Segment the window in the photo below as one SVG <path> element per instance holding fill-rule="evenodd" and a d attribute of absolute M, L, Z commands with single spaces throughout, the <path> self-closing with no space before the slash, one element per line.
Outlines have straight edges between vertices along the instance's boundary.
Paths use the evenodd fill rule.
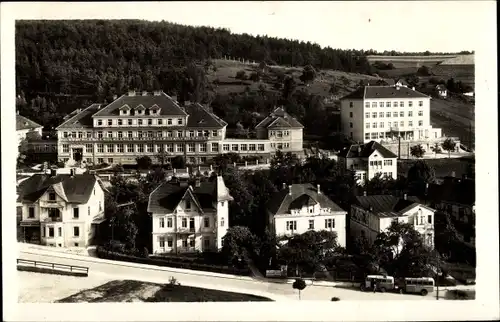
<path fill-rule="evenodd" d="M 401 101 L 400 103 L 400 107 L 404 107 L 404 102 Z"/>
<path fill-rule="evenodd" d="M 193 143 L 188 143 L 188 150 L 186 151 L 191 152 L 195 152 L 195 144 Z"/>
<path fill-rule="evenodd" d="M 86 137 L 88 138 L 92 138 L 92 132 L 86 132 Z"/>
<path fill-rule="evenodd" d="M 152 153 L 153 151 L 153 144 L 147 144 L 146 148 L 147 146 L 147 152 Z"/>
<path fill-rule="evenodd" d="M 122 138 L 123 136 L 123 132 L 122 131 L 118 131 L 117 134 L 118 138 Z"/>
<path fill-rule="evenodd" d="M 379 107 L 384 107 L 384 102 L 379 102 Z"/>
<path fill-rule="evenodd" d="M 423 111 L 418 111 L 418 116 L 421 116 L 419 117 L 423 116 Z"/>
<path fill-rule="evenodd" d="M 173 224 L 173 219 L 171 218 L 167 218 L 167 228 L 172 228 Z"/>
<path fill-rule="evenodd" d="M 49 227 L 49 234 L 48 234 L 50 238 L 53 238 L 54 236 L 54 229 L 53 227 Z"/>
<path fill-rule="evenodd" d="M 333 218 L 328 218 L 330 219 L 325 219 L 325 229 L 331 228 L 335 228 L 335 222 Z"/>
<path fill-rule="evenodd" d="M 378 137 L 378 132 L 373 132 L 375 133 L 371 133 L 371 139 L 377 139 Z"/>
<path fill-rule="evenodd" d="M 178 118 L 177 121 L 178 121 L 178 125 L 182 125 L 183 123 L 183 119 L 182 118 Z"/>
<path fill-rule="evenodd" d="M 108 126 L 111 126 L 112 125 L 112 121 L 113 120 L 109 119 L 107 121 Z"/>
<path fill-rule="evenodd" d="M 372 102 L 372 107 L 375 108 L 377 107 L 377 103 L 376 102 Z"/>
<path fill-rule="evenodd" d="M 110 138 L 114 137 L 113 136 L 113 135 L 112 131 L 108 131 L 107 133 L 107 137 Z"/>
<path fill-rule="evenodd" d="M 102 120 L 100 118 L 98 121 L 97 119 L 97 124 L 98 126 L 102 126 L 103 124 Z"/>
<path fill-rule="evenodd" d="M 247 144 L 241 144 L 240 149 L 242 151 L 247 151 Z"/>
<path fill-rule="evenodd" d="M 408 111 L 408 117 L 412 117 L 413 115 L 413 111 Z"/>
<path fill-rule="evenodd" d="M 173 144 L 167 144 L 166 147 L 167 152 L 171 153 L 175 151 L 174 150 Z"/>
<path fill-rule="evenodd" d="M 117 123 L 118 123 L 119 126 L 123 125 L 123 120 L 122 119 L 118 119 Z"/>
<path fill-rule="evenodd" d="M 190 208 L 191 210 L 191 201 L 189 200 L 185 200 L 185 208 L 189 210 Z"/>
<path fill-rule="evenodd" d="M 184 152 L 184 145 L 182 144 L 177 144 L 176 146 L 177 152 Z"/>
<path fill-rule="evenodd" d="M 98 131 L 97 133 L 97 137 L 99 138 L 103 138 L 103 132 L 102 131 Z"/>
<path fill-rule="evenodd" d="M 170 119 L 167 119 L 167 125 L 172 125 L 172 119 L 168 118 Z"/>
<path fill-rule="evenodd" d="M 159 238 L 159 246 L 160 248 L 164 248 L 165 246 L 165 237 L 161 236 Z"/>
<path fill-rule="evenodd" d="M 391 112 L 386 112 L 386 117 L 390 118 L 391 116 Z"/>
<path fill-rule="evenodd" d="M 400 123 L 400 127 L 404 127 L 404 121 L 401 121 Z"/>
<path fill-rule="evenodd" d="M 78 132 L 78 138 L 83 138 L 83 132 Z"/>
<path fill-rule="evenodd" d="M 350 112 L 349 114 L 351 119 L 353 116 L 353 112 Z"/>
<path fill-rule="evenodd" d="M 370 113 L 365 113 L 365 118 L 370 118 Z"/>
<path fill-rule="evenodd" d="M 258 144 L 258 151 L 264 151 L 264 144 Z"/>
<path fill-rule="evenodd" d="M 384 160 L 384 166 L 392 166 L 392 160 Z"/>
<path fill-rule="evenodd" d="M 144 145 L 140 144 L 138 144 L 137 147 L 137 152 L 142 153 L 144 152 Z"/>
<path fill-rule="evenodd" d="M 173 245 L 173 241 L 171 237 L 170 236 L 167 240 L 167 247 L 171 248 Z"/>
<path fill-rule="evenodd" d="M 113 164 L 113 158 L 108 158 L 108 164 Z"/>
<path fill-rule="evenodd" d="M 386 107 L 389 107 L 387 108 L 391 107 L 391 102 L 386 102 Z"/>
<path fill-rule="evenodd" d="M 393 117 L 398 117 L 398 112 L 393 112 Z"/>
<path fill-rule="evenodd" d="M 412 107 L 413 106 L 413 102 L 411 101 L 409 101 L 408 104 L 409 107 Z"/>
<path fill-rule="evenodd" d="M 377 118 L 377 112 L 373 112 L 372 114 L 372 118 Z"/>
<path fill-rule="evenodd" d="M 365 133 L 365 139 L 370 139 L 370 133 Z"/>
<path fill-rule="evenodd" d="M 400 117 L 404 117 L 404 113 L 402 110 L 399 115 Z"/>
<path fill-rule="evenodd" d="M 75 226 L 74 229 L 74 237 L 78 237 L 80 236 L 80 232 L 79 227 Z"/>
<path fill-rule="evenodd" d="M 100 164 L 104 163 L 104 159 L 102 158 L 97 158 L 97 163 Z"/>
<path fill-rule="evenodd" d="M 61 237 L 62 235 L 62 228 L 60 227 L 58 227 L 58 236 Z"/>
<path fill-rule="evenodd" d="M 377 124 L 375 121 L 372 125 L 373 128 L 377 128 Z"/>
<path fill-rule="evenodd" d="M 421 120 L 417 122 L 419 123 L 418 124 L 419 126 L 423 126 L 423 121 Z"/>
<path fill-rule="evenodd" d="M 131 126 L 133 125 L 133 120 L 132 119 L 128 119 L 127 122 L 128 125 Z"/>
<path fill-rule="evenodd" d="M 185 247 L 186 248 L 188 244 L 188 243 L 187 239 L 183 239 L 182 242 L 182 247 Z"/>
<path fill-rule="evenodd" d="M 204 238 L 203 240 L 204 244 L 204 248 L 209 248 L 210 246 L 210 239 L 208 238 Z"/>
<path fill-rule="evenodd" d="M 72 132 L 71 135 L 72 138 L 76 138 L 77 136 L 76 137 L 76 132 Z"/>
<path fill-rule="evenodd" d="M 379 134 L 379 138 L 382 139 L 385 137 L 385 133 L 384 132 L 380 132 Z M 383 124 L 382 122 L 381 124 Z"/>
<path fill-rule="evenodd" d="M 423 101 L 419 101 L 419 107 L 422 107 L 423 105 Z"/>
<path fill-rule="evenodd" d="M 123 153 L 124 151 L 124 144 L 117 144 L 117 152 L 119 153 Z"/>
<path fill-rule="evenodd" d="M 220 227 L 224 227 L 225 223 L 224 218 L 221 218 L 220 225 Z"/>
<path fill-rule="evenodd" d="M 218 135 L 218 134 L 217 130 L 212 130 L 212 135 L 213 137 L 217 137 Z"/>
<path fill-rule="evenodd" d="M 88 206 L 88 216 L 90 216 L 91 212 L 91 208 L 92 207 Z M 95 194 L 95 188 L 94 190 L 94 196 Z"/>
<path fill-rule="evenodd" d="M 256 151 L 256 145 L 254 144 L 249 144 L 249 151 Z"/>
<path fill-rule="evenodd" d="M 191 137 L 194 137 L 195 136 L 195 132 L 191 130 L 190 132 L 189 130 L 189 135 L 187 136 Z"/>
<path fill-rule="evenodd" d="M 162 119 L 158 119 L 157 121 L 158 125 L 162 125 L 163 124 L 163 120 Z"/>
<path fill-rule="evenodd" d="M 92 153 L 93 151 L 93 145 L 91 144 L 86 144 L 85 147 L 86 152 L 88 153 Z"/>
<path fill-rule="evenodd" d="M 182 228 L 187 228 L 187 218 L 182 218 L 181 222 Z"/>
<path fill-rule="evenodd" d="M 366 123 L 365 126 L 366 129 L 369 129 L 370 127 L 370 123 Z"/>
<path fill-rule="evenodd" d="M 35 208 L 33 207 L 29 207 L 28 210 L 28 218 L 34 218 L 35 216 Z"/>
<path fill-rule="evenodd" d="M 204 226 L 205 228 L 209 228 L 210 226 L 210 221 L 208 217 L 205 217 L 204 220 Z"/>
<path fill-rule="evenodd" d="M 165 226 L 165 222 L 164 218 L 159 218 L 159 226 L 160 228 L 164 228 Z"/>
<path fill-rule="evenodd" d="M 297 222 L 295 221 L 287 221 L 286 224 L 286 229 L 288 230 L 292 230 L 292 231 L 297 229 Z"/>
<path fill-rule="evenodd" d="M 50 192 L 52 193 L 49 193 L 49 200 L 51 201 L 55 201 L 56 199 L 56 194 L 54 192 Z"/>
<path fill-rule="evenodd" d="M 384 128 L 384 122 L 380 122 L 379 126 L 380 128 Z"/>
<path fill-rule="evenodd" d="M 350 102 L 349 105 L 350 108 L 354 107 L 353 106 L 353 102 Z"/>
<path fill-rule="evenodd" d="M 231 150 L 234 151 L 238 151 L 239 149 L 238 148 L 238 144 L 232 144 Z"/>
<path fill-rule="evenodd" d="M 190 240 L 189 238 L 189 247 L 195 247 L 195 241 L 192 237 Z"/>
<path fill-rule="evenodd" d="M 136 120 L 138 121 L 138 125 L 141 126 L 143 125 L 143 120 L 141 119 Z"/>
<path fill-rule="evenodd" d="M 427 222 L 428 224 L 432 224 L 432 215 L 428 215 L 427 218 Z"/>
<path fill-rule="evenodd" d="M 127 151 L 125 151 L 130 153 L 134 152 L 134 144 L 127 144 Z"/>
<path fill-rule="evenodd" d="M 314 220 L 309 220 L 309 229 L 314 229 Z"/>
<path fill-rule="evenodd" d="M 147 119 L 148 125 L 153 125 L 153 120 L 152 119 L 148 119 L 148 121 Z"/>
<path fill-rule="evenodd" d="M 74 219 L 78 219 L 79 217 L 79 209 L 80 208 L 77 207 L 73 208 L 73 217 Z"/>
<path fill-rule="evenodd" d="M 365 108 L 369 108 L 370 107 L 370 103 L 368 102 L 365 103 Z"/>
<path fill-rule="evenodd" d="M 351 121 L 349 124 L 350 128 L 353 128 L 353 123 Z"/>
<path fill-rule="evenodd" d="M 148 131 L 147 133 L 147 137 L 153 137 L 153 132 L 152 131 Z"/>
<path fill-rule="evenodd" d="M 64 144 L 63 143 L 62 148 L 63 153 L 68 153 L 69 151 L 69 144 Z"/>
<path fill-rule="evenodd" d="M 106 150 L 108 153 L 113 152 L 114 152 L 114 145 L 112 144 L 107 144 L 106 146 Z"/>
<path fill-rule="evenodd" d="M 380 112 L 379 115 L 380 118 L 383 118 L 384 116 L 384 112 Z"/>
<path fill-rule="evenodd" d="M 398 107 L 398 102 L 392 102 L 394 103 L 393 106 L 394 107 Z"/>
<path fill-rule="evenodd" d="M 409 127 L 412 127 L 413 126 L 413 122 L 411 121 L 409 121 L 408 124 Z"/>

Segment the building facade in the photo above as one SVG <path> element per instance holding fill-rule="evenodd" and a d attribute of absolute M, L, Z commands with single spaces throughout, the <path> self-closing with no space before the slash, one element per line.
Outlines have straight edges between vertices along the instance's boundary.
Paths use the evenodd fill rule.
<path fill-rule="evenodd" d="M 349 94 L 341 99 L 341 128 L 343 133 L 355 141 L 366 143 L 373 140 L 378 142 L 385 141 L 393 141 L 400 137 L 404 140 L 429 140 L 441 138 L 441 129 L 433 128 L 430 123 L 430 97 L 407 87 L 397 84 L 393 86 L 364 86 Z"/>
<path fill-rule="evenodd" d="M 434 216 L 435 210 L 405 197 L 401 198 L 389 195 L 373 195 L 371 196 L 357 196 L 354 203 L 351 205 L 350 222 L 350 234 L 351 238 L 357 238 L 364 237 L 371 245 L 380 233 L 386 231 L 394 221 L 401 223 L 408 223 L 413 224 L 414 228 L 424 237 L 425 244 L 434 248 Z"/>
<path fill-rule="evenodd" d="M 81 111 L 76 112 L 57 128 L 58 134 L 58 160 L 64 162 L 80 162 L 90 164 L 136 164 L 136 158 L 147 155 L 155 161 L 155 156 L 161 153 L 167 162 L 177 156 L 182 156 L 189 164 L 203 164 L 219 153 L 236 152 L 243 155 L 253 155 L 270 156 L 278 150 L 285 152 L 302 153 L 302 126 L 279 107 L 257 126 L 257 139 L 226 139 L 227 123 L 218 117 L 206 107 L 199 104 L 192 104 L 182 107 L 171 97 L 160 91 L 139 93 L 130 91 L 107 105 L 94 104 Z"/>
<path fill-rule="evenodd" d="M 50 174 L 35 174 L 19 184 L 18 204 L 21 208 L 22 217 L 20 224 L 23 231 L 24 241 L 57 247 L 87 247 L 94 236 L 96 226 L 104 221 L 104 189 L 98 178 L 94 175 L 86 174 L 56 174 L 53 169 Z"/>
<path fill-rule="evenodd" d="M 372 179 L 379 173 L 382 177 L 396 179 L 397 177 L 397 156 L 377 142 L 372 140 L 371 142 L 364 144 L 358 144 L 352 145 L 339 152 L 338 157 L 339 166 L 346 170 L 354 172 L 359 184 L 363 184 Z"/>
<path fill-rule="evenodd" d="M 338 245 L 344 247 L 346 246 L 346 218 L 347 212 L 342 209 L 322 193 L 319 184 L 316 188 L 311 184 L 295 184 L 288 186 L 284 185 L 283 189 L 273 196 L 268 206 L 268 222 L 270 230 L 277 236 L 291 236 L 295 234 L 300 234 L 310 231 L 328 230 L 336 233 Z"/>
<path fill-rule="evenodd" d="M 206 251 L 216 251 L 222 248 L 222 239 L 227 231 L 229 222 L 228 211 L 228 203 L 233 200 L 221 176 L 206 181 L 202 182 L 198 181 L 193 185 L 189 185 L 187 181 L 177 181 L 165 182 L 152 192 L 149 198 L 148 211 L 152 217 L 152 250 L 154 254 Z"/>

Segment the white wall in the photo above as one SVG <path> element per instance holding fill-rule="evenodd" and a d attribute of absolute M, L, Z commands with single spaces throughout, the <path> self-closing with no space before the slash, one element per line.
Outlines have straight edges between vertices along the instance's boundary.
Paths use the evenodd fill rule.
<path fill-rule="evenodd" d="M 352 131 L 352 136 L 353 140 L 362 142 L 364 140 L 363 135 L 364 114 L 363 113 L 363 100 L 341 100 L 341 109 L 340 113 L 341 119 L 341 130 L 346 136 L 350 137 Z M 350 123 L 353 123 L 353 128 L 350 127 Z M 351 112 L 353 113 L 351 118 Z"/>

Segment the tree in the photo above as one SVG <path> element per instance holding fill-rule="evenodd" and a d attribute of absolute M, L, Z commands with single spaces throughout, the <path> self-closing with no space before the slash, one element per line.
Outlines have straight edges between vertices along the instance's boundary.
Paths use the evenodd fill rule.
<path fill-rule="evenodd" d="M 456 144 L 453 139 L 449 138 L 448 138 L 442 143 L 442 147 L 445 151 L 449 151 L 448 152 L 449 159 L 451 156 L 451 152 L 454 151 L 455 151 L 456 145 Z"/>
<path fill-rule="evenodd" d="M 301 298 L 301 291 L 305 289 L 306 288 L 306 284 L 304 280 L 301 278 L 297 278 L 299 279 L 295 279 L 294 283 L 292 285 L 293 289 L 297 289 L 299 292 L 299 301 Z"/>
<path fill-rule="evenodd" d="M 423 65 L 425 66 L 421 66 L 417 71 L 417 75 L 420 76 L 429 76 L 431 75 L 430 70 L 427 66 Z"/>
<path fill-rule="evenodd" d="M 230 191 L 234 200 L 229 205 L 229 226 L 237 226 L 239 225 L 249 227 L 253 219 L 252 216 L 252 210 L 254 206 L 254 198 L 250 192 L 247 183 L 239 170 L 235 168 L 229 168 L 223 173 L 223 177 L 225 184 Z"/>
<path fill-rule="evenodd" d="M 42 139 L 42 137 L 38 131 L 32 131 L 34 130 L 27 132 L 26 135 L 25 139 L 29 142 L 36 141 L 38 141 Z"/>
<path fill-rule="evenodd" d="M 425 153 L 425 151 L 422 145 L 420 144 L 413 146 L 410 149 L 410 153 L 413 157 L 418 158 L 422 158 Z"/>
<path fill-rule="evenodd" d="M 366 182 L 365 187 L 366 190 L 369 195 L 380 195 L 393 194 L 396 189 L 396 181 L 391 177 L 382 176 L 382 173 L 377 173 L 372 179 Z"/>
<path fill-rule="evenodd" d="M 297 85 L 293 77 L 294 76 L 286 76 L 283 83 L 282 96 L 282 97 L 285 101 L 289 101 L 296 88 Z"/>
<path fill-rule="evenodd" d="M 150 157 L 148 156 L 143 156 L 141 157 L 137 157 L 136 160 L 137 165 L 139 169 L 150 169 L 152 165 L 152 161 Z"/>
<path fill-rule="evenodd" d="M 241 158 L 239 154 L 232 152 L 229 153 L 219 154 L 215 156 L 212 160 L 214 163 L 218 168 L 220 174 L 224 173 L 227 169 L 228 165 L 241 162 Z"/>
<path fill-rule="evenodd" d="M 435 158 L 437 155 L 437 153 L 441 153 L 441 151 L 442 151 L 440 146 L 439 143 L 436 142 L 430 149 L 435 153 Z"/>
<path fill-rule="evenodd" d="M 175 169 L 181 169 L 186 168 L 186 165 L 185 158 L 181 156 L 176 156 L 172 159 L 171 164 L 172 168 Z"/>
<path fill-rule="evenodd" d="M 241 70 L 237 72 L 235 76 L 236 79 L 244 80 L 248 79 L 247 78 L 246 74 L 244 70 Z"/>
<path fill-rule="evenodd" d="M 309 86 L 309 83 L 313 81 L 315 79 L 316 75 L 316 71 L 312 66 L 308 65 L 303 69 L 303 70 L 302 74 L 299 79 L 303 82 L 306 83 L 307 86 Z"/>
<path fill-rule="evenodd" d="M 430 166 L 426 162 L 422 160 L 417 160 L 413 165 L 408 171 L 407 180 L 409 189 L 412 194 L 418 196 L 423 196 L 426 194 L 426 190 L 427 186 L 435 180 L 435 173 L 434 169 Z"/>
<path fill-rule="evenodd" d="M 154 156 L 158 163 L 163 167 L 165 164 L 170 154 L 167 152 L 162 148 L 154 155 Z"/>
<path fill-rule="evenodd" d="M 222 239 L 222 252 L 230 262 L 238 261 L 247 257 L 251 253 L 258 250 L 258 240 L 256 236 L 250 231 L 248 227 L 240 226 L 235 226 L 228 228 L 226 233 Z"/>

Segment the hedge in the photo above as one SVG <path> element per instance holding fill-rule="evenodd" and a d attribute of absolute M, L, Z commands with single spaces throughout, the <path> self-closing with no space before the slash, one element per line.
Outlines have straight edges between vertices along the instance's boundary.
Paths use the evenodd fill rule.
<path fill-rule="evenodd" d="M 98 246 L 96 250 L 97 257 L 107 259 L 143 264 L 177 268 L 212 272 L 217 273 L 246 276 L 250 276 L 250 271 L 247 267 L 245 270 L 227 266 L 211 265 L 192 262 L 179 260 L 162 259 L 152 258 L 145 258 L 108 251 Z"/>

